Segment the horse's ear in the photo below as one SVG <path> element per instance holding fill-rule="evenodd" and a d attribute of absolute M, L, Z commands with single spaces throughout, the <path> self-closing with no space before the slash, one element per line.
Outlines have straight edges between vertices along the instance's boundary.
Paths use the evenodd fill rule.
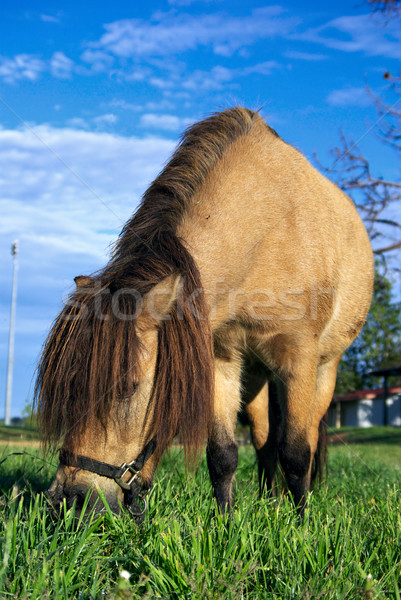
<path fill-rule="evenodd" d="M 154 322 L 159 322 L 167 319 L 178 299 L 182 294 L 183 280 L 180 274 L 172 274 L 164 279 L 153 287 L 146 295 L 144 298 L 144 306 L 145 314 Z"/>
<path fill-rule="evenodd" d="M 94 281 L 91 277 L 87 276 L 77 276 L 73 279 L 76 284 L 77 288 L 88 287 L 92 286 L 94 282 Z"/>

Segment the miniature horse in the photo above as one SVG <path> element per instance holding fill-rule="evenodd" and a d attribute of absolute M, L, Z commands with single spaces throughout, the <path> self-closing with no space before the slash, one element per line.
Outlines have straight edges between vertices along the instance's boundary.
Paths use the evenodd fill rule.
<path fill-rule="evenodd" d="M 334 389 L 338 362 L 363 325 L 370 305 L 373 275 L 372 253 L 367 234 L 351 200 L 311 166 L 301 153 L 283 141 L 255 112 L 239 107 L 215 114 L 188 129 L 171 160 L 147 190 L 136 213 L 124 226 L 109 263 L 93 277 L 76 277 L 77 286 L 50 331 L 37 371 L 36 404 L 46 446 L 63 439 L 60 464 L 49 493 L 56 504 L 66 497 L 68 506 L 75 502 L 78 511 L 90 486 L 102 489 L 112 509 L 118 512 L 122 504 L 135 509 L 135 499 L 149 488 L 161 454 L 177 435 L 191 459 L 207 441 L 207 461 L 217 504 L 224 513 L 232 507 L 232 483 L 237 464 L 236 421 L 241 408 L 246 410 L 258 459 L 261 487 L 272 488 L 278 459 L 283 469 L 290 493 L 302 514 L 311 478 L 312 463 L 318 444 L 319 424 L 330 403 Z M 276 380 L 282 427 L 269 423 L 268 379 Z"/>

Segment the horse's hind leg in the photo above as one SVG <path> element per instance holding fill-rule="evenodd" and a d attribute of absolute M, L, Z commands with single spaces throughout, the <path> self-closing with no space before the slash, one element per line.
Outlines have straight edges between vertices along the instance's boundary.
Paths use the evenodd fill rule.
<path fill-rule="evenodd" d="M 284 471 L 289 489 L 300 514 L 303 514 L 306 502 L 306 492 L 310 490 L 312 461 L 317 448 L 319 436 L 319 425 L 328 408 L 334 390 L 338 360 L 338 358 L 317 368 L 309 366 L 292 374 L 281 388 L 284 400 L 284 429 L 282 439 L 279 446 L 279 453 L 280 461 Z"/>
<path fill-rule="evenodd" d="M 240 392 L 240 363 L 216 360 L 215 383 L 214 419 L 207 447 L 207 460 L 209 472 L 215 496 L 219 509 L 223 514 L 232 508 L 232 483 L 238 460 L 238 448 L 235 438 L 235 429 L 241 401 Z"/>
<path fill-rule="evenodd" d="M 277 401 L 273 382 L 267 383 L 266 372 L 258 369 L 245 368 L 243 375 L 243 401 L 245 405 L 245 411 L 250 423 L 252 442 L 256 452 L 258 463 L 259 487 L 260 495 L 266 489 L 275 496 L 274 481 L 278 457 L 277 447 L 278 449 L 279 429 L 277 419 Z"/>

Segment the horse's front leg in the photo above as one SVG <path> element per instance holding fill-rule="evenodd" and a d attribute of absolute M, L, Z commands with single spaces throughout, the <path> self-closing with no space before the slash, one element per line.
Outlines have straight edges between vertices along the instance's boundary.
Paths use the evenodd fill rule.
<path fill-rule="evenodd" d="M 318 446 L 319 434 L 319 425 L 330 404 L 334 391 L 337 368 L 339 357 L 317 368 L 314 364 L 304 365 L 302 369 L 293 372 L 282 389 L 285 405 L 284 409 L 285 413 L 284 431 L 279 448 L 280 461 L 285 474 L 288 486 L 301 517 L 305 511 L 307 491 L 311 489 L 311 472 L 312 462 Z"/>
<path fill-rule="evenodd" d="M 215 384 L 214 419 L 207 447 L 207 461 L 212 485 L 219 510 L 224 514 L 232 508 L 232 484 L 238 460 L 238 447 L 235 441 L 235 428 L 241 401 L 240 392 L 240 374 L 241 368 L 240 364 L 234 361 L 229 362 L 216 359 Z"/>

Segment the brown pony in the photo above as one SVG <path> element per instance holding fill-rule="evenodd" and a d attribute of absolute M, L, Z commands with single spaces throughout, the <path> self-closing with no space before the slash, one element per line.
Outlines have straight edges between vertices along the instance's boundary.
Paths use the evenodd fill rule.
<path fill-rule="evenodd" d="M 138 210 L 123 228 L 109 264 L 93 277 L 76 277 L 77 288 L 52 326 L 41 357 L 35 394 L 37 407 L 46 445 L 54 445 L 64 438 L 60 464 L 49 493 L 56 504 L 65 496 L 69 505 L 75 501 L 78 511 L 90 486 L 103 489 L 112 508 L 118 512 L 121 503 L 133 507 L 135 496 L 150 486 L 158 460 L 177 434 L 190 459 L 207 443 L 207 464 L 218 505 L 223 512 L 232 506 L 232 481 L 237 464 L 236 421 L 242 407 L 247 413 L 258 458 L 260 487 L 272 488 L 278 459 L 281 464 L 291 493 L 301 513 L 310 484 L 313 460 L 318 444 L 319 424 L 331 401 L 339 358 L 361 329 L 370 305 L 373 275 L 372 254 L 367 234 L 351 200 L 307 162 L 301 153 L 283 141 L 255 112 L 239 107 L 215 114 L 188 129 L 169 163 L 146 192 Z M 275 379 L 278 401 L 269 400 L 267 380 Z"/>

